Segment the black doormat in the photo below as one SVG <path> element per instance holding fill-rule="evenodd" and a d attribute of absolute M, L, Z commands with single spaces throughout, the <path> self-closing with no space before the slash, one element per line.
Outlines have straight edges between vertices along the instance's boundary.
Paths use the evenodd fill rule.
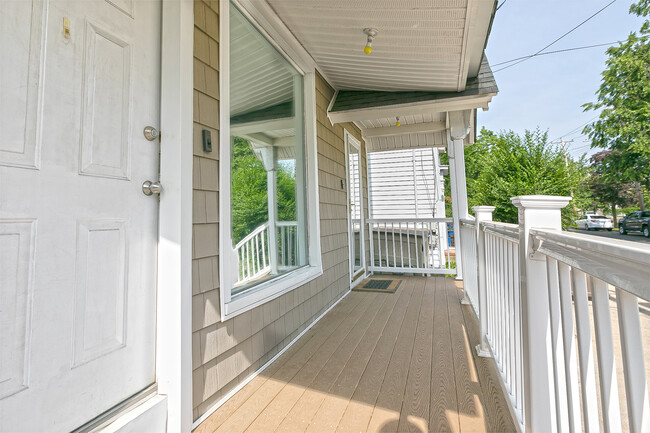
<path fill-rule="evenodd" d="M 353 289 L 353 291 L 373 292 L 386 293 L 394 293 L 401 284 L 402 280 L 388 279 L 372 279 L 367 281 L 363 284 L 360 284 Z"/>

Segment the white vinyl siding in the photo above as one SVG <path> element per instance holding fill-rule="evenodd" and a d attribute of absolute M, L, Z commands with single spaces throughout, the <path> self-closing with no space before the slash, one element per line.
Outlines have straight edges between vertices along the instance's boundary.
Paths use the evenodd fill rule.
<path fill-rule="evenodd" d="M 368 153 L 368 168 L 371 218 L 377 219 L 386 218 L 419 218 L 444 217 L 444 215 L 434 215 L 437 201 L 444 200 L 441 194 L 436 195 L 436 178 L 434 157 L 436 159 L 438 150 L 433 148 Z"/>

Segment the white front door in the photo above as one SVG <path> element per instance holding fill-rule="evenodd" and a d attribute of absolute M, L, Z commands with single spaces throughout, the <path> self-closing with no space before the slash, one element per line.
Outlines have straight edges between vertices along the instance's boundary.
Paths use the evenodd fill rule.
<path fill-rule="evenodd" d="M 159 0 L 1 0 L 0 5 L 0 257 L 0 431 L 71 431 L 155 382 L 154 370 L 158 198 L 143 195 L 140 184 L 158 179 L 159 140 L 147 141 L 143 135 L 144 126 L 159 127 L 160 47 L 161 4 Z"/>
<path fill-rule="evenodd" d="M 346 163 L 348 202 L 349 264 L 350 262 L 350 278 L 352 283 L 357 280 L 363 277 L 365 267 L 364 216 L 362 194 L 361 167 L 361 146 L 360 142 L 345 130 Z"/>

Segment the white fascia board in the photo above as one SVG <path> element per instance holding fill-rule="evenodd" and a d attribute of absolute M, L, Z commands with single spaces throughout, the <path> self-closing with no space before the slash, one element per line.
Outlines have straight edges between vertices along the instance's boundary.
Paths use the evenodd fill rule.
<path fill-rule="evenodd" d="M 448 98 L 442 100 L 428 101 L 414 103 L 390 105 L 379 107 L 365 108 L 361 109 L 340 111 L 328 113 L 330 120 L 334 123 L 340 123 L 369 120 L 373 120 L 382 118 L 444 112 L 478 108 L 487 109 L 488 105 L 492 98 L 497 93 L 490 93 L 485 95 L 475 96 L 463 96 Z"/>
<path fill-rule="evenodd" d="M 371 128 L 363 129 L 362 134 L 364 138 L 380 137 L 385 136 L 393 136 L 413 133 L 434 132 L 439 132 L 445 130 L 446 126 L 444 121 L 436 121 L 438 122 L 421 123 L 408 125 Z"/>
<path fill-rule="evenodd" d="M 239 124 L 231 125 L 230 130 L 231 134 L 240 136 L 242 135 L 261 132 L 281 130 L 284 129 L 290 129 L 294 127 L 294 118 L 281 118 L 279 119 L 275 119 L 260 121 L 256 121 Z"/>
<path fill-rule="evenodd" d="M 495 3 L 490 1 L 468 0 L 464 26 L 461 58 L 459 68 L 460 72 L 457 85 L 457 90 L 461 91 L 465 90 L 468 77 L 475 77 L 478 73 L 485 45 L 487 41 L 489 28 L 495 8 Z"/>

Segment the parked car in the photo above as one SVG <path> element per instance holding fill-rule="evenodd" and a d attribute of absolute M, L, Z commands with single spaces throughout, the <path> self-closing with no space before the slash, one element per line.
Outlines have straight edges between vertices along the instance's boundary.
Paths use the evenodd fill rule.
<path fill-rule="evenodd" d="M 582 216 L 579 220 L 575 221 L 578 229 L 592 230 L 596 230 L 605 229 L 612 232 L 613 224 L 612 220 L 608 217 L 600 215 L 595 215 L 587 214 Z"/>
<path fill-rule="evenodd" d="M 619 225 L 619 231 L 621 235 L 625 235 L 629 232 L 640 232 L 646 237 L 650 237 L 650 211 L 636 211 L 626 216 L 620 220 Z"/>

